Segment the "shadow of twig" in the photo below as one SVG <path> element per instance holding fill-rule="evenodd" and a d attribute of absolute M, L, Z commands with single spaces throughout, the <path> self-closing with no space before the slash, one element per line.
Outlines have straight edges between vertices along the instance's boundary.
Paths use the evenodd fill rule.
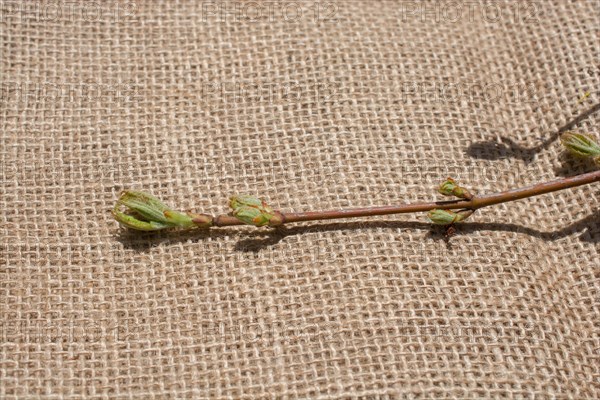
<path fill-rule="evenodd" d="M 236 251 L 257 252 L 264 248 L 274 245 L 289 236 L 304 234 L 311 231 L 316 232 L 341 231 L 384 228 L 428 231 L 428 236 L 433 239 L 447 241 L 445 228 L 425 222 L 395 221 L 368 221 L 357 223 L 331 223 L 311 226 L 283 227 L 263 233 L 263 238 L 248 238 L 239 241 L 236 246 Z M 501 231 L 526 234 L 547 241 L 552 241 L 569 236 L 577 232 L 583 232 L 579 237 L 581 241 L 596 243 L 600 242 L 600 210 L 574 223 L 554 231 L 547 232 L 511 223 L 486 223 L 470 222 L 456 225 L 458 234 L 467 234 L 479 231 Z"/>
<path fill-rule="evenodd" d="M 555 169 L 555 174 L 566 177 L 573 176 L 594 171 L 598 169 L 598 167 L 591 158 L 587 158 L 575 157 L 567 152 L 563 152 L 560 156 L 560 160 L 561 166 Z"/>
<path fill-rule="evenodd" d="M 120 229 L 117 239 L 126 248 L 142 252 L 161 245 L 171 245 L 189 241 L 201 241 L 222 237 L 240 235 L 239 231 L 232 229 L 227 231 L 218 229 L 200 229 L 185 231 L 168 231 L 146 232 L 135 231 L 126 229 Z M 257 233 L 257 231 L 249 231 L 248 234 Z"/>
<path fill-rule="evenodd" d="M 600 110 L 600 102 L 582 113 L 564 125 L 540 144 L 534 147 L 530 148 L 519 145 L 512 140 L 506 137 L 500 137 L 501 143 L 494 141 L 490 141 L 475 143 L 471 144 L 467 150 L 467 155 L 474 158 L 490 160 L 495 160 L 509 158 L 519 159 L 527 163 L 531 163 L 539 152 L 546 149 L 565 132 L 570 130 L 594 113 Z"/>

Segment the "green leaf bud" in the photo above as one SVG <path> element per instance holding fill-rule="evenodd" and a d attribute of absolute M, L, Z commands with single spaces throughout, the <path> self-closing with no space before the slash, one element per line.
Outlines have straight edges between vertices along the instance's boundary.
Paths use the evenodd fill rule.
<path fill-rule="evenodd" d="M 468 218 L 474 211 L 472 210 L 462 210 L 455 212 L 451 210 L 434 209 L 430 211 L 427 215 L 431 222 L 435 224 L 442 225 L 450 225 L 456 223 L 461 222 Z"/>

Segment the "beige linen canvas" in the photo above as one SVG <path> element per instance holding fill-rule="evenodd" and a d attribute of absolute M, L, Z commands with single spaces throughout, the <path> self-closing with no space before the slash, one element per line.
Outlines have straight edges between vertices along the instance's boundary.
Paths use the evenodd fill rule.
<path fill-rule="evenodd" d="M 594 166 L 565 156 L 556 135 L 567 129 L 599 135 L 600 7 L 597 1 L 467 2 L 345 1 L 274 2 L 123 1 L 108 2 L 0 2 L 0 166 L 0 398 L 220 398 L 600 398 L 600 359 L 599 184 L 591 185 L 480 210 L 447 243 L 443 231 L 430 225 L 422 214 L 298 224 L 277 231 L 247 227 L 218 228 L 206 233 L 130 233 L 120 228 L 109 212 L 123 189 L 147 190 L 177 209 L 219 214 L 227 211 L 227 196 L 238 193 L 260 195 L 277 209 L 295 211 L 383 205 L 437 199 L 436 186 L 449 175 L 476 193 L 489 193 L 589 171 Z"/>

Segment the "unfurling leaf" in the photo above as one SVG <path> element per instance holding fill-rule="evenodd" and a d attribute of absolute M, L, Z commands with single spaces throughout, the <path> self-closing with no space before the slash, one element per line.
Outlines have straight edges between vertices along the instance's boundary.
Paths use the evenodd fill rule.
<path fill-rule="evenodd" d="M 212 217 L 208 215 L 188 213 L 184 213 L 172 210 L 154 196 L 144 192 L 131 191 L 124 191 L 121 195 L 112 211 L 113 216 L 121 225 L 131 229 L 146 231 L 156 231 L 168 228 L 183 228 L 210 227 L 212 224 Z M 126 208 L 125 212 L 120 210 L 121 206 Z"/>

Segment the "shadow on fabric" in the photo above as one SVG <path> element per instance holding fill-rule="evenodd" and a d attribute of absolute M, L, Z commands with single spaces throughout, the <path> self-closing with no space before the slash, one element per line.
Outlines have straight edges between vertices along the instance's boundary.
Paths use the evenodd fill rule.
<path fill-rule="evenodd" d="M 504 137 L 500 138 L 501 143 L 494 141 L 489 141 L 474 143 L 470 145 L 466 152 L 468 156 L 479 159 L 492 160 L 506 159 L 509 158 L 521 160 L 528 164 L 534 161 L 537 154 L 546 149 L 561 136 L 561 134 L 572 129 L 578 124 L 596 112 L 600 110 L 600 102 L 582 113 L 566 124 L 540 144 L 534 147 L 530 148 L 522 146 L 516 143 L 511 139 Z"/>

